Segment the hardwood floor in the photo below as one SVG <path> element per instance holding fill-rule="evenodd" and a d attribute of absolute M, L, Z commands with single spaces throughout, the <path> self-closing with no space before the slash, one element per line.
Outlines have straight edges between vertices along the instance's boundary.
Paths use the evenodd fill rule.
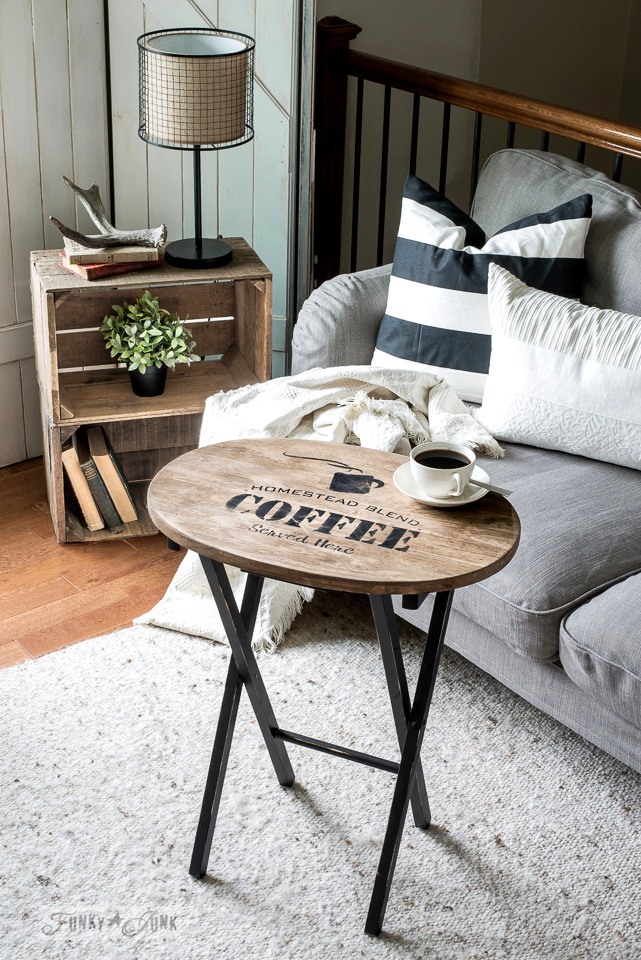
<path fill-rule="evenodd" d="M 164 593 L 184 553 L 169 552 L 163 535 L 85 544 L 58 544 L 54 537 L 48 508 L 42 459 L 38 458 L 0 469 L 0 668 L 48 653 L 84 639 L 113 631 L 130 624 L 133 618 L 148 610 Z"/>

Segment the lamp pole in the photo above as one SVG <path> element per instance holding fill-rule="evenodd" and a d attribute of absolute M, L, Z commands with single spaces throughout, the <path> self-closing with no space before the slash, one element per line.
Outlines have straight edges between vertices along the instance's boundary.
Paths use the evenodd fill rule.
<path fill-rule="evenodd" d="M 194 206 L 195 228 L 195 251 L 197 260 L 202 258 L 202 218 L 201 195 L 201 164 L 200 147 L 196 144 L 193 151 L 194 179 Z"/>

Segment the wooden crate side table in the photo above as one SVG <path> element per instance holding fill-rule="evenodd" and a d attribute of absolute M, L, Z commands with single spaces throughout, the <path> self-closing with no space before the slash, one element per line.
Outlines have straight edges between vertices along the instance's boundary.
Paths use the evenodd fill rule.
<path fill-rule="evenodd" d="M 40 396 L 48 496 L 56 538 L 60 542 L 96 540 L 146 535 L 157 531 L 146 510 L 146 490 L 155 472 L 178 455 L 197 446 L 205 399 L 210 395 L 271 378 L 272 274 L 242 238 L 229 238 L 234 257 L 228 266 L 210 270 L 181 270 L 169 266 L 88 282 L 61 267 L 59 251 L 38 251 L 31 253 L 31 280 L 36 368 Z M 137 299 L 146 289 L 157 295 L 162 306 L 177 313 L 190 329 L 201 361 L 169 371 L 164 395 L 143 399 L 132 394 L 127 371 L 109 358 L 99 326 L 114 304 Z M 122 466 L 138 508 L 139 522 L 127 524 L 119 535 L 105 530 L 90 532 L 78 516 L 63 473 L 61 453 L 78 427 L 101 424 Z"/>

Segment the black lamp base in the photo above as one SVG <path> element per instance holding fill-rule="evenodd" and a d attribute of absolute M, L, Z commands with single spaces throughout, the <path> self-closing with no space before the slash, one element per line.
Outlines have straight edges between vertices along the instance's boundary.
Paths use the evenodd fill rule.
<path fill-rule="evenodd" d="M 165 252 L 165 262 L 171 265 L 187 269 L 205 269 L 223 266 L 232 260 L 232 248 L 225 242 L 219 239 L 203 238 L 198 251 L 195 238 L 177 240 L 167 245 Z"/>

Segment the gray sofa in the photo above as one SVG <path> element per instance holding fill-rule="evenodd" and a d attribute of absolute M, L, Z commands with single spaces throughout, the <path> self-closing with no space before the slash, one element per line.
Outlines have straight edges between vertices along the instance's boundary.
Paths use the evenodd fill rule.
<path fill-rule="evenodd" d="M 641 472 L 563 453 L 507 443 L 505 459 L 484 464 L 495 481 L 513 490 L 512 501 L 522 521 L 522 541 L 516 556 L 504 570 L 480 584 L 457 591 L 446 643 L 537 707 L 641 773 Z M 489 235 L 518 218 L 552 207 L 586 191 L 593 195 L 593 219 L 587 240 L 584 302 L 641 315 L 641 196 L 582 165 L 550 154 L 512 149 L 494 154 L 486 164 L 477 187 L 472 214 Z M 292 372 L 347 363 L 369 363 L 385 307 L 390 266 L 334 278 L 315 291 L 302 308 L 294 331 Z M 394 598 L 399 615 L 422 627 L 429 616 L 430 599 L 416 611 L 402 609 L 401 598 Z"/>

